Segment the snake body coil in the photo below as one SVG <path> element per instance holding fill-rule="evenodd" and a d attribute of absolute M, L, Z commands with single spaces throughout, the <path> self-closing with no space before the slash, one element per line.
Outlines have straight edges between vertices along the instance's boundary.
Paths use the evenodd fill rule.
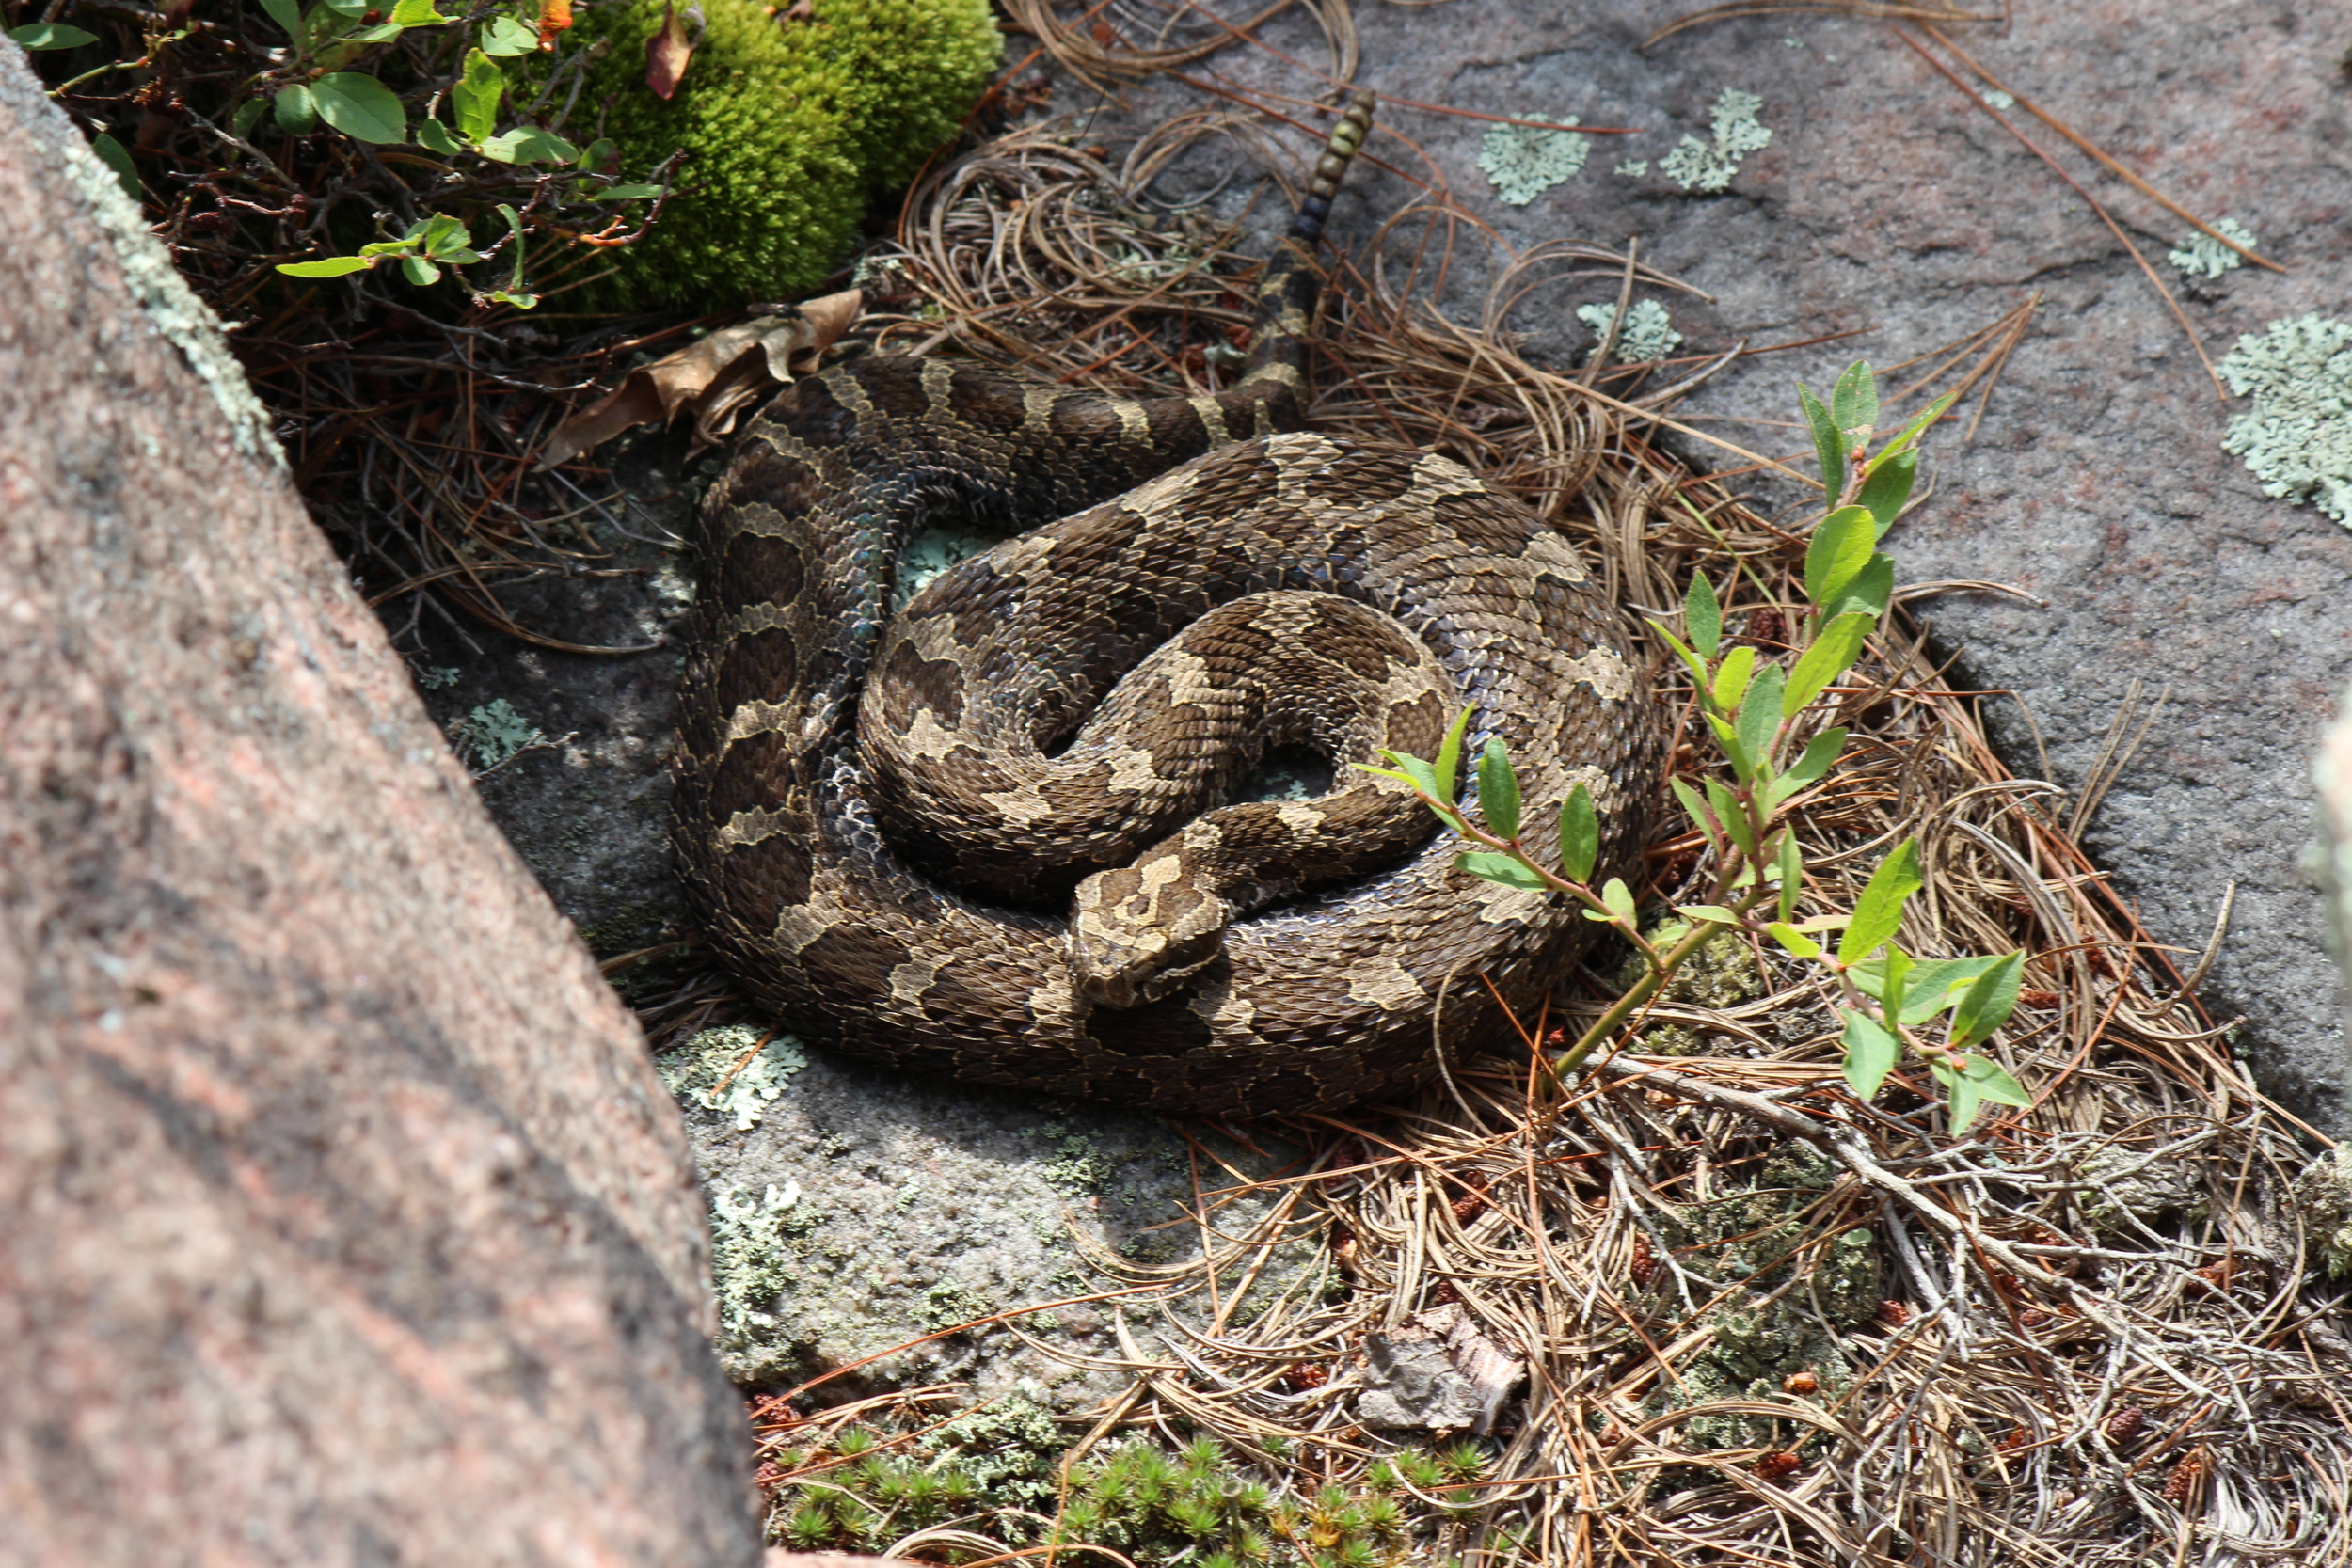
<path fill-rule="evenodd" d="M 748 429 L 705 505 L 675 785 L 675 842 L 703 927 L 738 980 L 803 1037 L 962 1079 L 1221 1115 L 1339 1106 L 1414 1084 L 1435 1069 L 1431 1019 L 1441 990 L 1449 1050 L 1501 1033 L 1500 997 L 1529 1021 L 1591 929 L 1572 904 L 1468 877 L 1409 794 L 1340 766 L 1332 792 L 1307 801 L 1229 801 L 1267 747 L 1296 741 L 1344 765 L 1387 747 L 1428 754 L 1454 710 L 1474 704 L 1471 750 L 1495 736 L 1508 743 L 1534 824 L 1580 781 L 1601 807 L 1605 863 L 1624 863 L 1654 791 L 1659 727 L 1613 607 L 1597 593 L 1574 547 L 1537 515 L 1440 456 L 1296 431 L 1320 221 L 1370 113 L 1357 101 L 1260 290 L 1265 322 L 1242 381 L 1219 395 L 1136 403 L 932 359 L 873 357 L 793 382 Z M 944 517 L 1022 534 L 945 574 L 895 617 L 888 611 L 900 547 Z"/>

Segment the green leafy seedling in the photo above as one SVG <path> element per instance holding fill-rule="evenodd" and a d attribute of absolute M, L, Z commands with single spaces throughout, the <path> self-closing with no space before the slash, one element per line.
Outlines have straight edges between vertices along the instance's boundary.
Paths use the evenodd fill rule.
<path fill-rule="evenodd" d="M 1856 904 L 1851 922 L 1841 937 L 1837 953 L 1841 965 L 1857 963 L 1893 937 L 1899 927 L 1904 902 L 1924 885 L 1919 873 L 1916 841 L 1905 840 L 1880 863 Z"/>
<path fill-rule="evenodd" d="M 1581 883 L 1589 881 L 1597 860 L 1598 845 L 1598 827 L 1595 804 L 1585 784 L 1577 783 L 1561 807 L 1559 837 L 1563 877 Z"/>

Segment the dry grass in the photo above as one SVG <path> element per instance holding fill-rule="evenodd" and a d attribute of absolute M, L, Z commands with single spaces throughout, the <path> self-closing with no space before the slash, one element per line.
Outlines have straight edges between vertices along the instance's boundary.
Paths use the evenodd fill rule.
<path fill-rule="evenodd" d="M 1770 1564 L 2343 1561 L 2350 1549 L 2343 1341 L 2314 1325 L 2290 1181 L 2305 1158 L 2295 1124 L 2254 1092 L 2217 1027 L 2082 850 L 2066 791 L 2010 772 L 1984 736 L 1981 693 L 1952 689 L 1899 610 L 1836 699 L 1849 756 L 1799 815 L 1813 912 L 1847 908 L 1885 847 L 1915 836 L 1930 876 L 1901 937 L 1919 955 L 2026 950 L 2026 996 L 1996 1050 L 2037 1103 L 1949 1139 L 1934 1085 L 1914 1073 L 1865 1106 L 1844 1085 L 1830 999 L 1815 974 L 1769 952 L 1728 955 L 1714 990 L 1665 993 L 1581 1082 L 1555 1084 L 1535 1052 L 1462 1072 L 1418 1101 L 1291 1125 L 1311 1153 L 1274 1178 L 1204 1177 L 1194 1213 L 1200 1256 L 1158 1269 L 1101 1258 L 1105 1289 L 1141 1290 L 1128 1314 L 1157 1312 L 1174 1360 L 1133 1359 L 1133 1386 L 1087 1436 L 1213 1434 L 1307 1494 L 1356 1486 L 1395 1437 L 1357 1424 L 1367 1339 L 1459 1320 L 1526 1370 L 1523 1402 L 1506 1406 L 1479 1480 L 1429 1497 L 1438 1527 L 1397 1554 L 1411 1560 Z M 1802 536 L 1657 444 L 1677 368 L 1600 375 L 1529 363 L 1513 345 L 1511 309 L 1544 276 L 1637 274 L 1629 258 L 1561 244 L 1505 268 L 1481 322 L 1451 322 L 1424 302 L 1466 235 L 1425 208 L 1334 263 L 1315 424 L 1444 451 L 1538 506 L 1589 550 L 1630 606 L 1673 607 L 1693 570 L 1722 585 L 1727 625 L 1772 650 L 1797 604 Z M 1248 261 L 1197 214 L 1149 214 L 1125 198 L 1194 138 L 1250 133 L 1237 118 L 1204 111 L 1111 158 L 1040 131 L 1018 131 L 942 169 L 911 198 L 895 265 L 900 308 L 866 324 L 881 352 L 970 353 L 1070 384 L 1150 393 L 1203 391 L 1217 383 L 1211 345 L 1241 341 Z M 1926 366 L 1913 401 L 1964 382 L 1986 388 L 2024 324 L 2014 316 Z M 1572 1031 L 1614 994 L 1597 974 L 1527 1032 Z M 1689 832 L 1652 852 L 1653 891 L 1667 895 L 1700 868 Z M 1721 766 L 1704 727 L 1684 723 L 1674 768 L 1692 776 Z M 673 1030 L 712 1016 L 708 983 L 673 998 L 655 1022 Z M 803 1446 L 842 1422 L 774 1405 L 770 1420 Z M 967 1529 L 929 1547 L 970 1561 L 987 1539 Z M 1660 690 L 1683 703 L 1675 668 L 1659 664 Z"/>

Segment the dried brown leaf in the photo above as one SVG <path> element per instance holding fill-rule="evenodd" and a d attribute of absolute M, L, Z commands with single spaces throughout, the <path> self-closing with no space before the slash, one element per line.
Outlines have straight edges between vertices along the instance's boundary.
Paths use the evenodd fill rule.
<path fill-rule="evenodd" d="M 647 87 L 665 102 L 673 97 L 690 63 L 693 50 L 683 21 L 674 6 L 666 7 L 662 26 L 645 44 Z"/>
<path fill-rule="evenodd" d="M 630 372 L 618 388 L 556 427 L 538 460 L 542 468 L 557 466 L 637 425 L 665 423 L 683 409 L 695 415 L 697 448 L 715 443 L 731 433 L 745 407 L 770 389 L 814 371 L 822 354 L 856 321 L 864 304 L 861 291 L 850 290 L 808 301 L 779 314 L 761 316 L 710 334 L 685 348 Z"/>

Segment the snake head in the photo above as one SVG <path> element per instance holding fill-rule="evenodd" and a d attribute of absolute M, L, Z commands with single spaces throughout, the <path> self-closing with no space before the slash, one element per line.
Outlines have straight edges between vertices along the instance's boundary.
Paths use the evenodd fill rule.
<path fill-rule="evenodd" d="M 1135 863 L 1089 876 L 1076 890 L 1068 942 L 1072 992 L 1084 1003 L 1114 1009 L 1132 1008 L 1165 997 L 1216 958 L 1222 950 L 1222 936 L 1233 911 L 1225 898 L 1203 884 L 1206 878 L 1170 844 L 1148 852 Z"/>

